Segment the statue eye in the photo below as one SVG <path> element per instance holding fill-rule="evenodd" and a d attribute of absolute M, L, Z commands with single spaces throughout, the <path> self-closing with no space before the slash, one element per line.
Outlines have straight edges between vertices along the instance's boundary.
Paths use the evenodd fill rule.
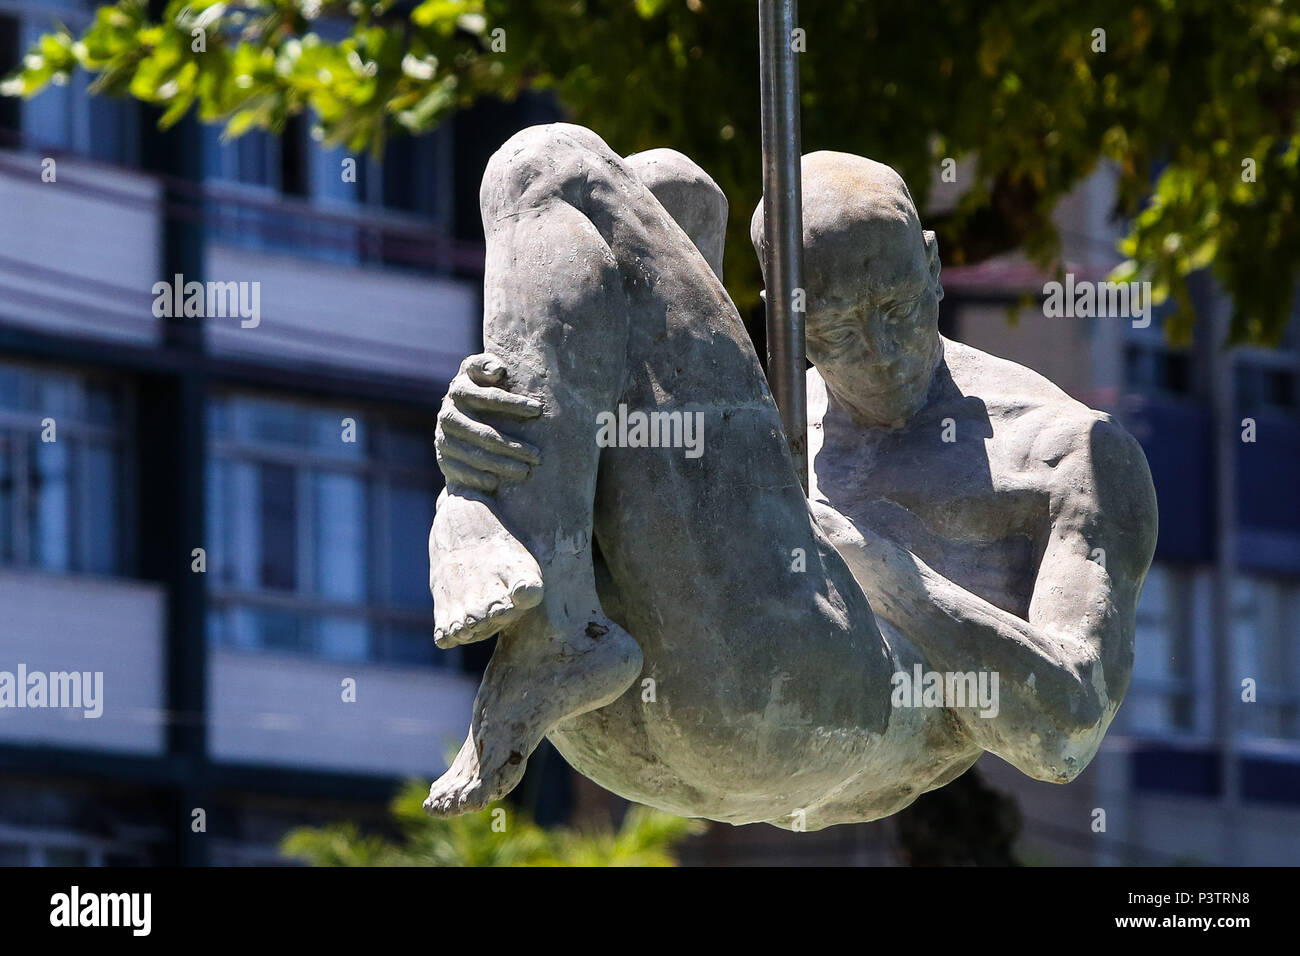
<path fill-rule="evenodd" d="M 911 315 L 915 308 L 921 296 L 916 296 L 890 306 L 885 310 L 885 317 L 892 322 L 897 322 L 905 320 Z"/>
<path fill-rule="evenodd" d="M 849 344 L 853 339 L 856 331 L 850 327 L 845 327 L 828 331 L 823 339 L 834 348 L 841 348 Z"/>

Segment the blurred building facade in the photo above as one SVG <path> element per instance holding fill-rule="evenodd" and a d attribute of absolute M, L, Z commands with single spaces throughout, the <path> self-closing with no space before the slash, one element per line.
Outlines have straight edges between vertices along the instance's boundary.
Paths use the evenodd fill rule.
<path fill-rule="evenodd" d="M 541 101 L 482 106 L 427 136 L 393 142 L 383 162 L 321 147 L 300 122 L 278 137 L 257 133 L 223 144 L 218 131 L 186 122 L 164 135 L 140 104 L 89 97 L 84 74 L 29 101 L 0 103 L 0 671 L 103 673 L 104 710 L 97 719 L 69 710 L 0 708 L 0 864 L 274 862 L 277 838 L 292 824 L 342 818 L 383 821 L 386 801 L 402 778 L 435 776 L 463 737 L 483 658 L 473 650 L 434 653 L 426 541 L 440 480 L 431 444 L 438 403 L 462 357 L 480 348 L 482 250 L 476 192 L 485 158 L 518 127 L 555 118 Z M 0 72 L 6 72 L 56 19 L 76 28 L 94 4 L 6 0 L 0 7 Z M 235 283 L 249 309 L 192 318 L 160 316 L 158 282 Z M 565 794 L 544 774 L 543 813 L 563 812 Z"/>
<path fill-rule="evenodd" d="M 464 732 L 483 651 L 435 654 L 431 644 L 425 539 L 440 482 L 430 444 L 437 405 L 462 356 L 479 349 L 482 257 L 476 194 L 485 158 L 518 127 L 557 118 L 543 101 L 478 106 L 429 136 L 393 142 L 383 163 L 318 146 L 301 123 L 278 138 L 254 133 L 230 143 L 189 122 L 163 135 L 140 105 L 88 97 L 84 76 L 26 103 L 0 99 L 0 670 L 103 672 L 106 710 L 98 720 L 59 710 L 0 710 L 0 864 L 257 863 L 278 861 L 274 846 L 288 825 L 342 818 L 382 823 L 384 802 L 400 779 L 433 775 Z M 1113 412 L 1144 444 L 1160 499 L 1160 542 L 1140 608 L 1134 685 L 1099 757 L 1070 787 L 1034 783 L 990 756 L 979 764 L 989 780 L 1017 795 L 1025 818 L 1021 854 L 1029 861 L 1073 863 L 1294 863 L 1300 856 L 1300 346 L 1294 323 L 1281 350 L 1241 350 L 1226 361 L 1215 348 L 1229 305 L 1207 280 L 1196 285 L 1202 321 L 1194 348 L 1167 347 L 1156 319 L 1144 330 L 1118 318 L 1047 319 L 1036 305 L 1006 319 L 1023 294 L 1040 295 L 1044 277 L 1013 257 L 945 273 L 945 334 L 1038 370 L 1084 403 Z M 888 822 L 811 834 L 719 827 L 687 851 L 690 861 L 884 863 L 894 860 Z M 1115 262 L 1110 179 L 1099 172 L 1059 210 L 1068 270 L 1098 280 Z M 155 283 L 181 281 L 258 283 L 258 324 L 231 315 L 178 321 L 154 314 Z M 0 0 L 0 72 L 57 18 L 76 27 L 90 7 L 69 2 Z M 545 815 L 571 806 L 568 773 L 543 749 L 524 796 Z M 1256 441 L 1240 442 L 1241 418 L 1255 419 Z M 602 802 L 584 782 L 575 802 Z M 1255 681 L 1255 701 L 1240 700 L 1246 678 Z"/>

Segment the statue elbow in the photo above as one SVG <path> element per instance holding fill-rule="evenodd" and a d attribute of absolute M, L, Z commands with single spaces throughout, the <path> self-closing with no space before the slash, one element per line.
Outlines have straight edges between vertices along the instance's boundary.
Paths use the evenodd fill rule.
<path fill-rule="evenodd" d="M 1090 695 L 1088 700 L 1079 701 L 1068 713 L 1060 714 L 1045 722 L 1044 731 L 1032 734 L 1032 769 L 1027 771 L 1034 779 L 1061 784 L 1072 782 L 1084 771 L 1098 751 L 1109 723 L 1109 719 L 1102 704 Z"/>
<path fill-rule="evenodd" d="M 1118 708 L 1114 684 L 1108 681 L 1099 660 L 1084 661 L 1071 671 L 1069 681 L 1054 686 L 1055 694 L 1040 700 L 1040 725 L 1031 736 L 1034 769 L 1025 771 L 1035 779 L 1062 784 L 1072 782 L 1086 769 L 1099 750 L 1103 739 Z M 1127 686 L 1127 672 L 1122 679 Z M 1122 699 L 1122 687 L 1117 695 Z"/>

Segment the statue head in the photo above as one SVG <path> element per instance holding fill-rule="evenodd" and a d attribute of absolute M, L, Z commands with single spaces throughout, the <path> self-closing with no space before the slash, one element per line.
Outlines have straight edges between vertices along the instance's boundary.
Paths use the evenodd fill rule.
<path fill-rule="evenodd" d="M 625 162 L 634 174 L 651 192 L 697 248 L 720 281 L 723 274 L 723 254 L 728 214 L 728 202 L 720 187 L 704 170 L 682 153 L 668 148 L 658 148 L 626 156 Z"/>
<path fill-rule="evenodd" d="M 833 399 L 864 425 L 900 427 L 923 405 L 943 350 L 938 330 L 938 304 L 942 296 L 938 250 L 935 234 L 921 228 L 916 208 L 902 178 L 887 165 L 846 153 L 820 151 L 803 156 L 802 171 L 805 313 L 808 356 L 824 379 Z M 763 207 L 761 201 L 751 221 L 751 237 L 760 260 L 764 262 Z"/>

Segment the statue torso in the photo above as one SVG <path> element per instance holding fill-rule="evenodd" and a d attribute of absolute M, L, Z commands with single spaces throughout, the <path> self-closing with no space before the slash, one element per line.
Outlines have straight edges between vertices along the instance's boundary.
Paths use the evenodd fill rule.
<path fill-rule="evenodd" d="M 847 686 L 871 694 L 851 664 L 830 667 L 798 644 L 808 637 L 791 630 L 790 654 L 782 654 L 757 640 L 751 607 L 736 607 L 725 635 L 705 633 L 673 618 L 679 608 L 658 591 L 654 576 L 635 577 L 628 592 L 598 571 L 598 588 L 604 609 L 641 641 L 659 698 L 648 704 L 639 683 L 613 704 L 573 719 L 549 735 L 573 766 L 615 792 L 681 813 L 740 823 L 765 819 L 782 827 L 808 794 L 765 793 L 761 781 L 796 779 L 820 799 L 819 787 L 838 795 L 818 807 L 815 825 L 872 819 L 890 814 L 965 770 L 980 755 L 943 708 L 895 708 L 883 735 L 873 736 L 818 716 L 820 701 Z M 909 427 L 890 432 L 862 429 L 826 403 L 820 380 L 810 374 L 810 453 L 814 454 L 815 489 L 845 516 L 904 545 L 941 573 L 1011 613 L 1026 614 L 1042 542 L 1049 530 L 1050 468 L 1039 453 L 1041 423 L 1059 420 L 1080 406 L 1034 373 L 953 344 L 949 358 L 956 387 L 930 404 Z M 818 725 L 817 732 L 796 729 L 790 741 L 775 743 L 785 718 L 753 707 L 744 697 L 756 686 L 772 703 Z M 909 671 L 924 660 L 899 627 L 876 616 L 892 655 L 892 667 Z M 717 700 L 699 676 L 721 669 L 729 672 L 729 696 Z M 720 540 L 738 541 L 735 524 L 715 529 Z M 624 617 L 622 604 L 646 605 L 641 616 Z M 943 442 L 944 418 L 952 419 L 952 442 Z M 982 369 L 987 361 L 1007 368 Z"/>
<path fill-rule="evenodd" d="M 1054 463 L 1037 440 L 1044 430 L 1085 409 L 1038 374 L 949 341 L 944 365 L 952 387 L 935 386 L 927 403 L 907 425 L 898 429 L 864 428 L 828 399 L 825 385 L 815 371 L 809 373 L 810 447 L 813 492 L 854 522 L 903 545 L 944 576 L 1010 613 L 1026 618 L 1044 540 L 1050 531 L 1050 505 Z"/>

